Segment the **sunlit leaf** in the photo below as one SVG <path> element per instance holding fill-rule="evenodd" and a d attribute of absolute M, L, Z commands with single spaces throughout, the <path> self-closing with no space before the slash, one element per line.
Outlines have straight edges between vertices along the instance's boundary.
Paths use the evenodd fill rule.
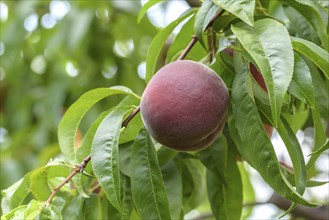
<path fill-rule="evenodd" d="M 252 57 L 256 63 L 260 71 L 264 78 L 267 88 L 269 96 L 274 125 L 278 124 L 280 114 L 284 96 L 287 90 L 293 75 L 294 58 L 291 43 L 288 32 L 282 24 L 272 19 L 263 19 L 256 22 L 254 28 L 247 25 L 238 26 L 234 24 L 231 28 L 233 32 L 237 37 L 243 46 Z"/>
<path fill-rule="evenodd" d="M 58 130 L 58 137 L 61 150 L 68 160 L 73 163 L 77 163 L 75 156 L 74 145 L 75 139 L 75 135 L 82 119 L 88 110 L 99 101 L 109 96 L 117 94 L 121 94 L 137 96 L 128 88 L 120 86 L 114 86 L 116 87 L 104 88 L 99 88 L 89 91 L 81 96 L 76 102 L 71 105 L 64 115 L 59 125 Z"/>
<path fill-rule="evenodd" d="M 52 178 L 59 177 L 66 177 L 70 174 L 69 166 L 63 162 L 58 160 L 54 160 L 56 161 L 52 161 L 45 166 L 37 169 L 33 171 L 30 177 L 30 189 L 32 193 L 37 199 L 45 202 L 50 195 L 53 189 L 50 186 L 49 182 Z"/>
<path fill-rule="evenodd" d="M 26 209 L 24 212 L 24 219 L 33 219 L 38 215 L 40 214 L 43 206 L 43 203 L 39 201 L 33 200 L 31 200 Z"/>
<path fill-rule="evenodd" d="M 145 79 L 147 83 L 148 83 L 154 74 L 155 74 L 157 61 L 163 47 L 167 39 L 172 33 L 176 26 L 188 17 L 192 15 L 195 11 L 196 10 L 189 10 L 189 11 L 185 13 L 178 18 L 167 26 L 156 35 L 153 39 L 149 47 L 147 54 L 146 63 L 146 75 Z"/>
<path fill-rule="evenodd" d="M 145 15 L 146 14 L 148 9 L 157 4 L 163 1 L 164 0 L 149 0 L 149 1 L 145 3 L 139 12 L 137 20 L 138 23 L 140 23 L 142 19 Z"/>
<path fill-rule="evenodd" d="M 59 211 L 56 207 L 56 206 L 50 204 L 46 207 L 42 207 L 41 211 L 40 216 L 39 218 L 43 220 L 52 220 L 56 219 L 57 220 L 61 220 L 63 219 L 60 212 Z"/>
<path fill-rule="evenodd" d="M 2 191 L 2 195 L 3 197 L 1 203 L 2 212 L 5 214 L 17 207 L 20 206 L 29 193 L 30 191 L 29 187 L 30 181 L 30 177 L 33 171 L 29 172 L 24 177 L 16 182 L 6 189 Z"/>
<path fill-rule="evenodd" d="M 238 0 L 234 1 L 218 0 L 213 0 L 213 2 L 224 9 L 233 14 L 249 25 L 253 26 L 254 22 L 254 14 L 255 4 L 255 0 Z"/>
<path fill-rule="evenodd" d="M 323 71 L 328 79 L 329 79 L 329 53 L 323 49 L 312 42 L 300 38 L 292 37 L 291 36 L 292 43 L 294 50 L 299 52 L 305 56 L 309 59 Z"/>
<path fill-rule="evenodd" d="M 195 33 L 200 43 L 205 47 L 204 41 L 203 40 L 203 33 L 206 29 L 209 23 L 216 13 L 219 8 L 218 6 L 214 4 L 211 0 L 204 0 L 198 12 L 196 13 L 194 25 Z"/>

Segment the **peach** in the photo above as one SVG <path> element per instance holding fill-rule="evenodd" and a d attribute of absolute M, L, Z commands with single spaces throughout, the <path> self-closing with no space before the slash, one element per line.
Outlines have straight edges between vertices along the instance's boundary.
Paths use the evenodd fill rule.
<path fill-rule="evenodd" d="M 147 86 L 142 96 L 140 108 L 142 119 L 147 129 L 153 138 L 161 144 L 165 146 L 176 150 L 183 151 L 200 150 L 212 144 L 222 131 L 226 121 L 226 114 L 228 106 L 228 91 L 222 79 L 211 69 L 205 65 L 194 61 L 184 60 L 180 60 L 169 64 L 163 67 L 156 73 Z"/>

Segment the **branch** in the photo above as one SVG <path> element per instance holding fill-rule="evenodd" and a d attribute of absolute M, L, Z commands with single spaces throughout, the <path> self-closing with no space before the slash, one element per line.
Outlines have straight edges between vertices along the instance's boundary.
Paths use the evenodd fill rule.
<path fill-rule="evenodd" d="M 74 170 L 65 178 L 65 180 L 56 187 L 55 187 L 50 196 L 44 204 L 45 207 L 47 207 L 51 202 L 53 198 L 59 190 L 62 187 L 67 183 L 79 172 L 83 172 L 88 163 L 91 159 L 91 155 L 88 155 L 87 157 L 83 159 L 83 160 L 80 164 L 76 165 Z"/>
<path fill-rule="evenodd" d="M 194 35 L 193 35 L 191 40 L 190 42 L 184 50 L 182 54 L 179 56 L 178 60 L 183 60 L 188 53 L 193 47 L 197 41 L 198 40 L 196 36 Z M 221 16 L 225 11 L 225 10 L 221 9 L 223 10 L 221 10 L 214 16 L 212 18 L 208 25 L 207 24 L 206 30 L 213 25 L 217 18 Z"/>
<path fill-rule="evenodd" d="M 54 189 L 51 194 L 47 200 L 44 204 L 45 207 L 47 207 L 51 202 L 54 197 L 59 190 L 67 183 L 78 173 L 82 173 L 91 159 L 91 154 L 84 158 L 80 164 L 76 165 L 74 170 L 56 187 Z M 127 127 L 127 126 L 133 117 L 140 111 L 140 107 L 137 107 L 122 123 L 121 127 Z"/>
<path fill-rule="evenodd" d="M 191 40 L 190 42 L 184 50 L 182 54 L 179 56 L 178 60 L 183 60 L 188 53 L 192 48 L 197 41 L 197 37 L 194 35 L 193 35 Z"/>
<path fill-rule="evenodd" d="M 295 218 L 302 218 L 308 220 L 320 220 L 329 219 L 329 205 L 313 208 L 301 205 L 298 204 L 295 209 L 291 212 L 291 215 Z M 288 200 L 275 193 L 271 196 L 271 197 L 268 202 L 274 205 L 283 210 L 288 210 L 290 207 L 291 203 L 292 202 Z"/>
<path fill-rule="evenodd" d="M 137 114 L 138 114 L 139 110 L 140 112 L 140 107 L 138 106 L 127 118 L 123 121 L 121 127 L 127 127 L 127 126 L 133 117 Z"/>

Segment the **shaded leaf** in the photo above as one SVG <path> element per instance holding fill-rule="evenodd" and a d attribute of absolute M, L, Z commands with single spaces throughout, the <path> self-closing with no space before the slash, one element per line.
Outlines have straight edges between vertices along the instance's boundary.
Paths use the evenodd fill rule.
<path fill-rule="evenodd" d="M 240 219 L 242 210 L 242 203 L 243 199 L 242 194 L 242 182 L 238 167 L 235 160 L 234 155 L 231 150 L 228 150 L 227 165 L 225 173 L 225 182 L 230 184 L 226 184 L 221 180 L 219 176 L 215 174 L 210 170 L 207 171 L 207 182 L 208 196 L 210 203 L 212 211 L 216 219 Z"/>
<path fill-rule="evenodd" d="M 329 48 L 329 38 L 327 33 L 326 32 L 326 27 L 325 22 L 322 18 L 317 6 L 314 3 L 317 1 L 300 1 L 301 5 L 295 1 L 284 1 L 284 2 L 292 7 L 296 10 L 304 17 L 306 21 L 312 28 L 313 29 L 315 29 L 318 35 L 321 40 L 323 46 L 327 51 Z M 304 4 L 302 3 L 308 2 L 308 4 Z"/>
<path fill-rule="evenodd" d="M 135 140 L 131 157 L 131 173 L 132 195 L 133 199 L 137 212 L 142 219 L 171 219 L 169 208 L 168 198 L 158 163 L 157 155 L 149 134 L 144 127 L 137 136 Z"/>
<path fill-rule="evenodd" d="M 227 168 L 227 157 L 228 153 L 227 144 L 225 136 L 221 135 L 213 144 L 200 152 L 200 159 L 203 164 L 214 174 L 220 179 L 223 184 L 227 184 L 225 177 Z"/>
<path fill-rule="evenodd" d="M 177 160 L 181 160 L 181 164 L 180 164 L 182 171 L 183 193 L 183 200 L 184 212 L 186 213 L 192 210 L 198 206 L 201 203 L 205 196 L 206 190 L 205 174 L 206 169 L 205 168 L 199 160 L 195 159 L 189 159 L 177 158 Z"/>
<path fill-rule="evenodd" d="M 173 219 L 180 219 L 180 216 L 183 208 L 182 201 L 183 190 L 182 187 L 182 181 L 181 177 L 180 172 L 174 160 L 171 160 L 163 166 L 161 168 L 163 178 L 168 197 L 169 205 L 172 220 Z"/>

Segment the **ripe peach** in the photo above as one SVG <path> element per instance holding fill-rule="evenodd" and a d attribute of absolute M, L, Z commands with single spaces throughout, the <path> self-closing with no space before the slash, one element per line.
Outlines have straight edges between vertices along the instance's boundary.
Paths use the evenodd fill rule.
<path fill-rule="evenodd" d="M 226 122 L 226 114 L 228 106 L 228 92 L 226 86 L 220 77 L 211 69 L 205 65 L 194 61 L 180 60 L 169 64 L 160 69 L 151 80 L 143 93 L 140 108 L 143 121 L 147 129 L 156 141 L 170 148 L 182 151 L 197 150 L 207 147 L 214 142 L 221 132 Z"/>

